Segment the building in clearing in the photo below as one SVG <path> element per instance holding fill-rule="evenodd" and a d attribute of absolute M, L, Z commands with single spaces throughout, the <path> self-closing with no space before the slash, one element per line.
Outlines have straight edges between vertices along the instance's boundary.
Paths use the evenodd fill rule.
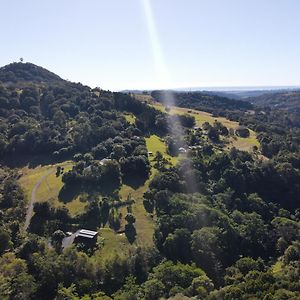
<path fill-rule="evenodd" d="M 105 165 L 111 161 L 111 159 L 107 158 L 102 158 L 104 159 L 100 160 L 100 165 L 104 166 Z"/>
<path fill-rule="evenodd" d="M 81 229 L 76 232 L 74 240 L 75 243 L 82 243 L 92 245 L 90 244 L 95 244 L 97 241 L 98 232 L 84 229 Z"/>

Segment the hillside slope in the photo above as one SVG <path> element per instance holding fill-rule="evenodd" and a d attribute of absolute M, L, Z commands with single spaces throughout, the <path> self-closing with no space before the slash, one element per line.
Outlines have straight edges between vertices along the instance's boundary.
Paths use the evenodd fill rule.
<path fill-rule="evenodd" d="M 300 114 L 300 92 L 298 91 L 289 91 L 291 92 L 285 91 L 287 92 L 283 92 L 271 94 L 266 94 L 256 97 L 252 97 L 244 99 L 252 103 L 257 106 L 274 108 L 278 109 L 282 109 L 290 112 Z"/>
<path fill-rule="evenodd" d="M 39 83 L 52 83 L 65 81 L 57 75 L 51 72 L 46 69 L 31 63 L 23 63 L 12 63 L 0 68 L 0 81 L 4 83 L 30 82 Z"/>

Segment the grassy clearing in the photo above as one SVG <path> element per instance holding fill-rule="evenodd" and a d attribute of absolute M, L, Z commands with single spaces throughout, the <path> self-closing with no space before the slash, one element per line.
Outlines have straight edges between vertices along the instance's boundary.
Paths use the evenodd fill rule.
<path fill-rule="evenodd" d="M 64 205 L 69 209 L 71 215 L 75 215 L 78 213 L 83 212 L 86 204 L 80 201 L 79 197 L 65 204 L 58 199 L 58 195 L 61 188 L 63 187 L 62 176 L 56 177 L 56 170 L 57 166 L 64 167 L 64 172 L 69 171 L 72 167 L 73 163 L 71 161 L 67 161 L 62 163 L 50 165 L 43 166 L 39 166 L 33 169 L 26 167 L 22 169 L 22 177 L 20 178 L 20 182 L 25 192 L 28 199 L 30 199 L 33 188 L 40 178 L 45 174 L 51 170 L 53 170 L 42 182 L 39 186 L 36 191 L 36 197 L 37 201 L 47 201 L 54 207 L 60 207 Z"/>
<path fill-rule="evenodd" d="M 109 260 L 117 255 L 121 257 L 126 257 L 131 249 L 135 247 L 134 245 L 130 245 L 127 240 L 125 234 L 116 234 L 112 229 L 108 228 L 100 228 L 99 231 L 100 238 L 102 239 L 103 243 L 103 247 L 95 252 L 95 253 L 92 257 L 95 261 L 96 262 Z"/>
<path fill-rule="evenodd" d="M 228 128 L 232 128 L 234 129 L 239 126 L 239 122 L 232 121 L 222 117 L 214 117 L 209 113 L 191 109 L 185 108 L 176 107 L 172 107 L 169 113 L 172 114 L 188 114 L 195 117 L 196 126 L 202 126 L 205 121 L 212 125 L 216 121 L 218 121 Z M 252 151 L 254 146 L 259 147 L 259 143 L 256 137 L 256 133 L 250 129 L 250 135 L 248 138 L 244 138 L 238 137 L 229 139 L 229 144 L 227 149 L 234 147 L 240 150 L 247 151 Z M 165 107 L 160 103 L 152 102 L 148 105 L 150 105 L 156 109 L 165 112 Z"/>
<path fill-rule="evenodd" d="M 132 114 L 125 114 L 124 116 L 127 122 L 131 123 L 129 124 L 134 124 L 136 119 L 136 117 Z"/>
<path fill-rule="evenodd" d="M 175 106 L 170 109 L 169 113 L 172 115 L 177 114 L 181 115 L 186 114 L 188 114 L 195 117 L 196 125 L 197 126 L 202 126 L 204 122 L 208 122 L 212 125 L 216 120 L 220 122 L 225 126 L 228 128 L 235 128 L 239 126 L 239 122 L 232 121 L 222 117 L 213 117 L 212 114 L 205 112 L 187 108 L 175 107 Z M 148 104 L 151 106 L 160 111 L 165 112 L 165 106 L 160 103 L 152 102 L 154 103 Z"/>
<path fill-rule="evenodd" d="M 274 275 L 275 273 L 275 275 L 281 272 L 282 271 L 282 267 L 283 263 L 279 260 L 272 266 L 272 271 Z"/>
<path fill-rule="evenodd" d="M 178 161 L 179 158 L 177 157 L 170 156 L 167 152 L 167 147 L 164 141 L 156 135 L 152 135 L 148 138 L 146 138 L 146 144 L 148 151 L 152 152 L 154 157 L 157 151 L 161 152 L 165 158 L 166 158 L 174 165 L 176 165 Z M 150 162 L 152 162 L 152 160 L 150 157 Z"/>
<path fill-rule="evenodd" d="M 34 186 L 39 179 L 41 177 L 45 174 L 51 169 L 54 167 L 52 165 L 48 165 L 46 166 L 42 166 L 44 167 L 39 166 L 33 169 L 27 168 L 29 167 L 24 167 L 21 171 L 22 175 L 19 180 L 20 183 L 26 195 L 27 199 L 30 199 L 32 190 Z"/>
<path fill-rule="evenodd" d="M 244 138 L 238 137 L 235 139 L 231 138 L 230 141 L 230 148 L 233 147 L 234 147 L 240 150 L 252 152 L 254 146 L 256 146 L 259 148 L 260 145 L 259 142 L 256 137 L 256 133 L 254 131 L 250 130 L 250 135 L 248 138 Z"/>

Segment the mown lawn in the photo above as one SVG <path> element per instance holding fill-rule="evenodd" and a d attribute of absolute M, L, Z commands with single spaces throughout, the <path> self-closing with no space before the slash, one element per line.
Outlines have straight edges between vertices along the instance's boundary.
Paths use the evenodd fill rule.
<path fill-rule="evenodd" d="M 131 123 L 129 124 L 134 124 L 136 119 L 136 117 L 132 114 L 125 114 L 124 116 L 127 122 Z"/>
<path fill-rule="evenodd" d="M 124 233 L 120 234 L 116 234 L 112 229 L 108 228 L 102 228 L 98 230 L 99 234 L 99 240 L 101 240 L 103 244 L 103 245 L 100 249 L 96 251 L 92 257 L 95 261 L 95 262 L 99 262 L 99 261 L 103 262 L 112 258 L 116 256 L 124 257 L 128 256 L 129 251 L 135 247 L 137 246 L 133 245 L 130 245 L 128 242 L 126 237 Z"/>
<path fill-rule="evenodd" d="M 86 203 L 80 201 L 79 196 L 67 203 L 59 202 L 58 196 L 59 192 L 63 186 L 62 175 L 56 177 L 56 170 L 57 166 L 64 167 L 64 172 L 69 171 L 72 167 L 73 163 L 71 161 L 67 161 L 62 163 L 43 166 L 39 166 L 33 169 L 30 169 L 26 167 L 21 170 L 23 174 L 20 179 L 20 183 L 24 190 L 29 201 L 30 199 L 33 188 L 40 178 L 48 172 L 52 170 L 52 172 L 43 180 L 39 186 L 36 191 L 36 200 L 41 202 L 43 201 L 47 201 L 54 207 L 60 207 L 64 205 L 69 209 L 71 215 L 75 215 L 78 213 L 83 212 L 86 205 Z"/>

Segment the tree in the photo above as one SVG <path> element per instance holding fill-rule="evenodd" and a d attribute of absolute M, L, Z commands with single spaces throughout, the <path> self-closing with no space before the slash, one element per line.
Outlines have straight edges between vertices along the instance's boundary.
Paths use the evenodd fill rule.
<path fill-rule="evenodd" d="M 61 251 L 62 241 L 65 237 L 66 236 L 64 232 L 60 230 L 56 230 L 52 235 L 52 242 L 54 246 L 58 253 L 59 252 Z"/>
<path fill-rule="evenodd" d="M 221 238 L 222 232 L 220 228 L 216 227 L 204 227 L 200 229 L 193 232 L 192 237 L 191 244 L 191 248 L 193 255 L 194 259 L 198 265 L 206 271 L 209 276 L 217 281 L 221 280 L 220 279 L 220 273 L 222 266 L 221 259 L 223 255 L 223 250 Z"/>
<path fill-rule="evenodd" d="M 155 157 L 153 159 L 154 163 L 155 161 L 154 167 L 160 171 L 165 171 L 168 166 L 172 166 L 171 165 L 170 161 L 165 158 L 160 151 L 157 151 Z"/>
<path fill-rule="evenodd" d="M 190 248 L 191 236 L 190 232 L 186 229 L 182 228 L 181 229 L 177 229 L 172 233 L 168 235 L 163 245 L 164 249 L 164 251 L 168 259 L 175 261 L 179 261 L 186 262 L 190 261 L 191 257 L 191 252 Z"/>
<path fill-rule="evenodd" d="M 36 289 L 36 285 L 33 277 L 27 273 L 27 268 L 26 261 L 18 258 L 16 258 L 15 254 L 9 252 L 4 254 L 0 259 L 0 290 L 1 296 L 5 297 L 6 295 L 10 299 L 19 299 L 23 300 L 30 299 L 33 295 Z"/>
<path fill-rule="evenodd" d="M 0 255 L 4 253 L 4 251 L 10 247 L 11 245 L 12 247 L 12 243 L 10 238 L 10 234 L 6 231 L 5 232 L 4 228 L 0 228 Z"/>
<path fill-rule="evenodd" d="M 130 243 L 133 243 L 136 237 L 136 230 L 134 226 L 134 224 L 136 220 L 133 214 L 129 213 L 128 213 L 125 218 L 125 219 L 127 222 L 127 224 L 125 226 L 125 234 L 127 238 Z"/>
<path fill-rule="evenodd" d="M 237 135 L 241 137 L 245 138 L 249 137 L 250 133 L 249 129 L 245 127 L 241 126 L 239 126 L 239 127 L 235 129 L 235 131 L 236 135 Z"/>

